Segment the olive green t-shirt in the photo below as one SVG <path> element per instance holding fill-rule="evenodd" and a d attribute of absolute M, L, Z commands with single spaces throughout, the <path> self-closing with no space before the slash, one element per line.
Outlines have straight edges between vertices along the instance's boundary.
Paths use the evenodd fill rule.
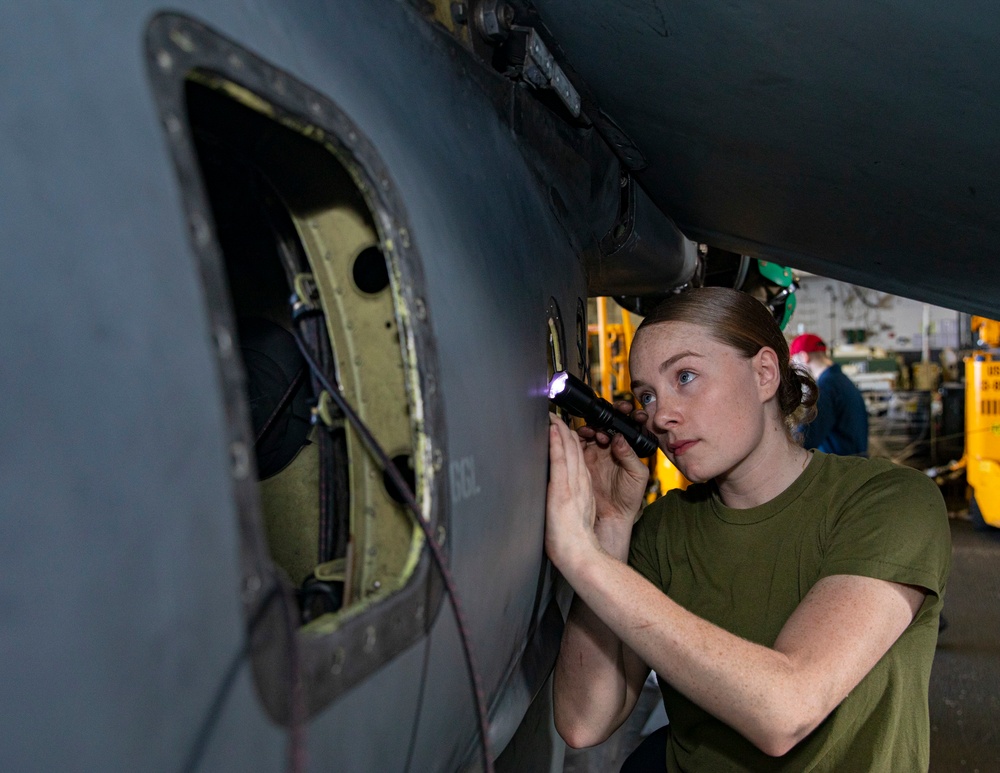
<path fill-rule="evenodd" d="M 781 758 L 770 758 L 730 728 L 660 680 L 670 727 L 666 771 L 719 773 L 726 771 L 870 771 L 908 773 L 927 770 L 929 763 L 928 685 L 951 554 L 950 531 L 943 499 L 935 484 L 921 472 L 883 460 L 833 456 L 815 451 L 811 463 L 790 487 L 766 504 L 743 510 L 724 506 L 713 484 L 692 485 L 687 491 L 671 491 L 647 508 L 633 531 L 629 563 L 680 605 L 710 622 L 755 643 L 771 647 L 787 619 L 814 584 L 825 576 L 846 574 L 872 577 L 921 587 L 929 593 L 914 620 L 873 669 L 817 729 Z"/>

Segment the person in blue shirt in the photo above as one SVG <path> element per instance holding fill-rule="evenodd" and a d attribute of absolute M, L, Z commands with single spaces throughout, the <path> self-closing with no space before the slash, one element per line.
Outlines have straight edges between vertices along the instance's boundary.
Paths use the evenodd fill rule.
<path fill-rule="evenodd" d="M 832 454 L 866 456 L 868 451 L 868 417 L 865 402 L 859 390 L 854 384 L 828 356 L 825 341 L 813 334 L 807 333 L 798 336 L 792 341 L 789 348 L 792 362 L 806 368 L 817 382 L 819 390 L 815 419 L 801 428 L 805 448 L 816 448 L 821 451 Z"/>

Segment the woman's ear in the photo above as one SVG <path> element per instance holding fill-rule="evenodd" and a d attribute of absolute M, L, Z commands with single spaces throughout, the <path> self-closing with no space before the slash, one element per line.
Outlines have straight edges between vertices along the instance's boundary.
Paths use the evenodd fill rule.
<path fill-rule="evenodd" d="M 752 363 L 757 382 L 759 397 L 761 402 L 765 402 L 777 394 L 780 386 L 781 376 L 778 357 L 775 351 L 770 347 L 761 348 L 753 358 Z"/>

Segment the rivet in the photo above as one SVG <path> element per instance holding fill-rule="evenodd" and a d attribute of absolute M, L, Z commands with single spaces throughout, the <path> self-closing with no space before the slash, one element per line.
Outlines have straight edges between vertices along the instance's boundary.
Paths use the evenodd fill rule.
<path fill-rule="evenodd" d="M 343 647 L 339 647 L 335 650 L 333 660 L 330 667 L 330 672 L 335 675 L 337 675 L 341 673 L 344 664 L 346 660 L 346 653 Z"/>
<path fill-rule="evenodd" d="M 184 31 L 180 29 L 176 29 L 171 31 L 169 36 L 173 43 L 180 49 L 186 52 L 192 52 L 195 48 L 195 44 L 189 35 Z"/>
<path fill-rule="evenodd" d="M 243 66 L 243 62 L 241 58 L 236 54 L 232 52 L 227 59 L 229 63 L 233 68 L 237 69 L 241 69 Z"/>
<path fill-rule="evenodd" d="M 165 125 L 168 132 L 171 136 L 176 136 L 182 132 L 182 124 L 175 114 L 168 114 L 165 120 Z"/>
<path fill-rule="evenodd" d="M 159 67 L 165 71 L 169 71 L 173 65 L 173 58 L 168 51 L 161 49 L 157 54 L 156 60 Z"/>
<path fill-rule="evenodd" d="M 193 236 L 195 241 L 198 246 L 204 246 L 210 241 L 210 233 L 207 221 L 199 212 L 193 212 L 190 216 L 190 223 Z"/>
<path fill-rule="evenodd" d="M 233 341 L 232 336 L 226 327 L 220 325 L 215 328 L 214 336 L 216 347 L 220 355 L 226 357 L 230 355 L 233 349 Z"/>
<path fill-rule="evenodd" d="M 255 575 L 245 577 L 243 586 L 244 596 L 248 599 L 256 595 L 261 586 L 261 581 L 259 577 Z"/>
<path fill-rule="evenodd" d="M 236 441 L 231 444 L 230 449 L 232 464 L 232 472 L 234 477 L 238 479 L 244 479 L 249 473 L 250 465 L 247 447 L 242 441 Z"/>

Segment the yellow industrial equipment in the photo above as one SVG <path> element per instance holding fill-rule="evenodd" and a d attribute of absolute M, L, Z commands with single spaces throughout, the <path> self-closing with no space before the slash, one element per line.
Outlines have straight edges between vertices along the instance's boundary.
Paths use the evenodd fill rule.
<path fill-rule="evenodd" d="M 969 512 L 974 523 L 1000 527 L 1000 361 L 995 360 L 991 352 L 982 351 L 965 358 L 966 376 L 965 462 L 967 483 L 971 490 Z M 974 315 L 970 324 L 978 336 L 980 345 L 995 348 L 1000 345 L 1000 322 Z"/>
<path fill-rule="evenodd" d="M 628 353 L 635 331 L 631 313 L 620 308 L 620 317 L 615 322 L 608 322 L 608 298 L 599 296 L 596 300 L 597 308 L 597 323 L 589 325 L 588 332 L 592 342 L 596 340 L 598 356 L 598 372 L 592 376 L 602 397 L 611 402 L 621 399 L 631 399 L 630 376 L 628 366 Z M 651 475 L 650 486 L 647 492 L 647 502 L 651 502 L 668 490 L 675 488 L 685 489 L 690 483 L 659 449 L 656 454 L 648 459 Z"/>

